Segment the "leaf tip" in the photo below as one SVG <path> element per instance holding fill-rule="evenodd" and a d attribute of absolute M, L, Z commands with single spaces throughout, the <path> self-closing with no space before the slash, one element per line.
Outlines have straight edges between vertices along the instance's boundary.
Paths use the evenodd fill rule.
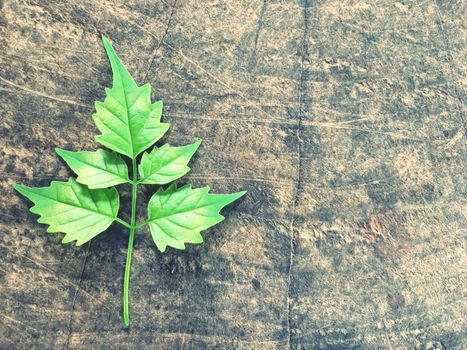
<path fill-rule="evenodd" d="M 73 241 L 73 239 L 71 239 L 66 233 L 65 236 L 62 238 L 61 243 L 63 244 L 67 244 Z M 49 232 L 48 229 L 47 232 Z"/>
<path fill-rule="evenodd" d="M 230 202 L 228 203 L 231 203 L 237 200 L 243 196 L 248 192 L 246 191 L 238 191 L 240 192 L 232 193 L 230 196 Z"/>
<path fill-rule="evenodd" d="M 240 191 L 236 193 L 238 196 L 237 198 L 241 198 L 243 196 L 248 192 L 246 191 Z"/>
<path fill-rule="evenodd" d="M 19 192 L 20 194 L 25 195 L 25 190 L 26 192 L 29 188 L 29 187 L 22 185 L 14 183 L 12 186 L 15 190 Z"/>
<path fill-rule="evenodd" d="M 58 147 L 54 148 L 55 152 L 60 156 L 62 156 L 64 154 L 64 150 Z"/>
<path fill-rule="evenodd" d="M 112 68 L 114 68 L 114 64 L 117 62 L 113 62 L 119 60 L 113 47 L 110 41 L 104 36 L 102 36 L 103 45 L 108 57 L 111 62 Z"/>
<path fill-rule="evenodd" d="M 75 241 L 77 242 L 74 244 L 78 247 L 83 245 L 83 244 L 87 242 L 88 241 L 83 240 L 85 241 L 80 241 L 79 239 Z"/>
<path fill-rule="evenodd" d="M 161 100 L 157 100 L 159 101 L 154 102 L 152 106 L 153 109 L 157 109 L 155 108 L 162 109 L 163 107 L 163 101 Z"/>
<path fill-rule="evenodd" d="M 101 39 L 104 45 L 104 46 L 109 45 L 111 45 L 109 40 L 108 39 L 105 35 L 101 35 Z"/>

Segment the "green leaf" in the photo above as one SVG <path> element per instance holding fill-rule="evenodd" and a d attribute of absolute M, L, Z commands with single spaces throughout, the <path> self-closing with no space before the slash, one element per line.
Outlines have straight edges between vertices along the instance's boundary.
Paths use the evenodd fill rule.
<path fill-rule="evenodd" d="M 46 232 L 62 232 L 66 234 L 61 243 L 68 243 L 76 239 L 76 246 L 82 245 L 109 227 L 116 218 L 119 210 L 119 195 L 115 188 L 107 189 L 98 189 L 90 190 L 87 187 L 76 182 L 74 178 L 70 178 L 67 182 L 52 181 L 50 187 L 34 188 L 16 184 L 13 186 L 17 191 L 29 199 L 36 204 L 29 210 L 33 213 L 40 215 L 38 222 L 50 225 Z"/>
<path fill-rule="evenodd" d="M 131 263 L 136 230 L 148 224 L 153 240 L 160 251 L 164 252 L 168 246 L 178 249 L 185 249 L 185 243 L 203 243 L 202 231 L 225 219 L 219 212 L 228 204 L 243 196 L 245 192 L 229 194 L 209 194 L 209 186 L 193 190 L 190 184 L 179 188 L 174 183 L 166 189 L 160 188 L 151 198 L 148 205 L 148 221 L 136 223 L 138 184 L 165 184 L 178 179 L 189 171 L 188 163 L 201 144 L 201 140 L 183 147 L 172 147 L 167 144 L 142 155 L 141 164 L 137 167 L 137 157 L 163 136 L 170 124 L 161 123 L 162 101 L 151 103 L 151 89 L 149 84 L 138 86 L 118 57 L 107 38 L 101 37 L 110 62 L 113 74 L 113 84 L 111 89 L 105 89 L 106 96 L 104 101 L 96 101 L 93 118 L 100 133 L 95 139 L 114 152 L 103 150 L 74 152 L 56 148 L 57 152 L 78 176 L 77 179 L 71 178 L 66 182 L 52 181 L 49 187 L 33 188 L 17 184 L 13 185 L 16 190 L 34 203 L 30 211 L 40 216 L 37 222 L 49 225 L 46 232 L 64 232 L 63 243 L 75 241 L 78 246 L 83 244 L 108 228 L 114 221 L 129 229 L 128 245 L 123 283 L 123 319 L 125 327 L 129 327 L 129 292 Z M 129 223 L 117 217 L 119 209 L 119 194 L 113 186 L 127 182 L 131 183 L 131 214 Z M 133 178 L 129 179 L 128 168 L 124 160 L 115 152 L 131 157 Z"/>
<path fill-rule="evenodd" d="M 96 112 L 93 118 L 101 134 L 97 136 L 96 140 L 105 146 L 117 152 L 125 155 L 133 159 L 140 153 L 152 145 L 164 135 L 170 124 L 160 122 L 162 111 L 162 101 L 151 104 L 151 89 L 149 83 L 138 87 L 129 73 L 116 54 L 108 39 L 103 37 L 104 46 L 110 61 L 113 73 L 113 84 L 112 89 L 105 89 L 106 95 L 104 102 L 95 102 Z"/>
<path fill-rule="evenodd" d="M 142 157 L 139 169 L 140 178 L 139 183 L 146 184 L 166 184 L 183 176 L 191 170 L 187 165 L 201 143 L 201 139 L 190 145 L 179 147 L 172 147 L 168 144 L 164 144 L 161 148 L 154 147 L 151 153 L 145 152 Z"/>
<path fill-rule="evenodd" d="M 58 148 L 54 149 L 58 155 L 61 156 L 74 172 L 78 175 L 77 182 L 87 185 L 91 189 L 100 188 L 104 188 L 124 183 L 130 182 L 128 175 L 128 167 L 121 157 L 114 153 L 99 149 L 95 152 L 82 151 L 78 152 L 69 151 Z"/>
<path fill-rule="evenodd" d="M 170 246 L 177 249 L 185 249 L 185 243 L 202 243 L 203 239 L 200 232 L 224 220 L 224 218 L 219 212 L 223 207 L 244 195 L 247 192 L 239 192 L 231 194 L 208 194 L 209 187 L 194 189 L 188 184 L 178 188 L 174 183 L 165 190 L 161 188 L 153 195 L 148 204 L 148 222 L 153 240 L 160 251 L 164 252 L 167 246 Z"/>

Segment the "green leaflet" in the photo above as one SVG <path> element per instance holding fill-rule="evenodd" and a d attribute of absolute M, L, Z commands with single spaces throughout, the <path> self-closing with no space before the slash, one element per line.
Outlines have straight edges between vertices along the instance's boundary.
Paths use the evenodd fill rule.
<path fill-rule="evenodd" d="M 92 115 L 100 134 L 96 137 L 97 141 L 112 150 L 130 158 L 132 166 L 130 179 L 127 163 L 118 155 L 101 148 L 94 152 L 85 151 L 75 152 L 56 148 L 57 153 L 77 175 L 77 179 L 71 178 L 66 182 L 52 181 L 49 187 L 35 188 L 15 184 L 14 189 L 35 203 L 30 211 L 41 216 L 37 222 L 49 225 L 47 232 L 64 232 L 63 243 L 75 241 L 78 247 L 105 230 L 115 221 L 129 229 L 129 235 L 123 287 L 123 318 L 125 326 L 129 326 L 129 285 L 134 237 L 138 228 L 148 225 L 153 240 L 160 251 L 164 252 L 168 246 L 178 249 L 185 249 L 185 243 L 203 243 L 200 232 L 224 220 L 220 212 L 223 207 L 243 196 L 245 192 L 229 194 L 209 194 L 209 187 L 194 189 L 189 184 L 179 188 L 174 183 L 165 190 L 160 187 L 148 203 L 148 220 L 141 223 L 136 223 L 137 185 L 142 184 L 166 184 L 178 179 L 189 171 L 188 163 L 201 144 L 200 140 L 186 146 L 172 147 L 167 144 L 144 153 L 138 166 L 136 157 L 162 138 L 170 124 L 161 123 L 162 101 L 152 103 L 149 83 L 138 87 L 107 39 L 103 37 L 103 42 L 113 71 L 113 87 L 107 90 L 104 102 L 95 102 L 96 112 Z M 117 217 L 119 209 L 119 195 L 114 185 L 131 183 L 131 212 L 130 223 Z"/>
<path fill-rule="evenodd" d="M 52 181 L 50 187 L 34 188 L 15 184 L 14 188 L 23 195 L 30 199 L 35 204 L 30 211 L 41 216 L 37 222 L 50 225 L 46 232 L 62 232 L 66 234 L 61 243 L 68 243 L 76 239 L 76 245 L 81 245 L 107 229 L 116 218 L 119 210 L 119 195 L 115 188 L 107 189 L 96 189 L 92 190 L 70 178 L 68 182 Z"/>
<path fill-rule="evenodd" d="M 151 89 L 149 84 L 138 87 L 129 73 L 118 57 L 109 41 L 103 36 L 104 46 L 110 61 L 113 73 L 113 85 L 111 89 L 105 89 L 107 95 L 104 102 L 95 102 L 96 113 L 92 116 L 101 134 L 95 138 L 101 144 L 117 152 L 133 158 L 159 140 L 167 131 L 169 124 L 160 122 L 162 110 L 162 101 L 151 104 Z"/>
<path fill-rule="evenodd" d="M 88 186 L 91 189 L 100 188 L 104 188 L 124 183 L 130 182 L 128 175 L 128 167 L 121 157 L 113 153 L 100 149 L 95 152 L 82 151 L 78 152 L 67 151 L 56 147 L 55 152 L 61 156 L 70 167 L 78 176 L 77 181 Z"/>
<path fill-rule="evenodd" d="M 219 212 L 223 207 L 244 195 L 247 192 L 239 192 L 231 194 L 208 194 L 209 187 L 194 189 L 188 184 L 178 189 L 176 184 L 172 184 L 167 190 L 160 188 L 151 198 L 148 205 L 148 222 L 153 240 L 161 252 L 165 252 L 167 245 L 177 249 L 185 249 L 185 243 L 202 243 L 203 239 L 200 232 L 224 220 L 224 218 Z"/>
<path fill-rule="evenodd" d="M 187 165 L 191 158 L 198 148 L 202 141 L 200 140 L 190 145 L 179 147 L 171 147 L 168 143 L 159 148 L 155 147 L 151 153 L 144 152 L 139 167 L 139 172 L 140 176 L 139 183 L 144 184 L 166 184 L 175 180 L 185 175 L 190 169 Z"/>

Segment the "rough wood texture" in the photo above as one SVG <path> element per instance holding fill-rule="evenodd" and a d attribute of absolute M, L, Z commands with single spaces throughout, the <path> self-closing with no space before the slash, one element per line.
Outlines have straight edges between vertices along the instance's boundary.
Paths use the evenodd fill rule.
<path fill-rule="evenodd" d="M 461 0 L 435 1 L 344 0 L 312 1 L 148 1 L 1 1 L 0 6 L 0 160 L 0 255 L 0 349 L 406 349 L 460 349 L 464 347 L 466 305 L 462 298 L 466 207 L 466 153 L 464 109 L 465 97 L 465 8 Z M 144 230 L 136 237 L 131 288 L 132 327 L 128 332 L 122 328 L 122 288 L 127 232 L 116 225 L 84 246 L 60 245 L 61 234 L 45 234 L 46 226 L 35 223 L 37 217 L 26 210 L 31 205 L 10 188 L 14 182 L 38 186 L 70 176 L 70 172 L 53 152 L 54 147 L 78 150 L 94 149 L 93 101 L 104 98 L 103 88 L 111 84 L 111 72 L 99 38 L 102 33 L 108 36 L 138 82 L 150 81 L 155 90 L 154 97 L 165 102 L 164 119 L 172 124 L 167 139 L 174 146 L 205 139 L 186 181 L 209 185 L 218 192 L 248 189 L 248 195 L 225 212 L 229 219 L 205 234 L 206 244 L 160 254 Z M 142 208 L 155 188 L 147 187 L 139 193 Z M 128 207 L 121 208 L 124 217 L 129 213 Z"/>

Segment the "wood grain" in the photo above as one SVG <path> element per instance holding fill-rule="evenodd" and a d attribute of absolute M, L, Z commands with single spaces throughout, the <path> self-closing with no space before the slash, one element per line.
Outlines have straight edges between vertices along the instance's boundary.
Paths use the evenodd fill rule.
<path fill-rule="evenodd" d="M 0 1 L 0 195 L 0 261 L 0 349 L 462 349 L 466 344 L 466 305 L 462 294 L 465 265 L 466 212 L 465 71 L 465 5 L 460 1 L 341 1 L 181 1 Z M 202 137 L 204 141 L 192 163 L 192 171 L 184 180 L 198 186 L 209 184 L 214 192 L 249 191 L 246 197 L 223 212 L 228 220 L 205 233 L 205 245 L 159 254 L 144 228 L 136 238 L 130 291 L 132 323 L 130 331 L 122 328 L 122 291 L 127 232 L 115 225 L 85 246 L 60 245 L 61 234 L 45 234 L 46 226 L 35 223 L 36 217 L 26 210 L 31 205 L 11 189 L 14 182 L 43 187 L 53 179 L 64 179 L 72 174 L 53 152 L 55 147 L 77 150 L 94 150 L 96 130 L 91 118 L 94 101 L 104 97 L 104 88 L 111 85 L 111 71 L 100 41 L 101 34 L 108 36 L 138 83 L 151 82 L 155 98 L 164 100 L 164 120 L 172 125 L 164 141 L 180 146 Z M 140 190 L 140 219 L 145 215 L 144 207 L 156 187 L 148 186 Z M 129 200 L 128 188 L 123 187 L 123 201 Z M 122 217 L 129 214 L 128 206 L 121 207 Z"/>

